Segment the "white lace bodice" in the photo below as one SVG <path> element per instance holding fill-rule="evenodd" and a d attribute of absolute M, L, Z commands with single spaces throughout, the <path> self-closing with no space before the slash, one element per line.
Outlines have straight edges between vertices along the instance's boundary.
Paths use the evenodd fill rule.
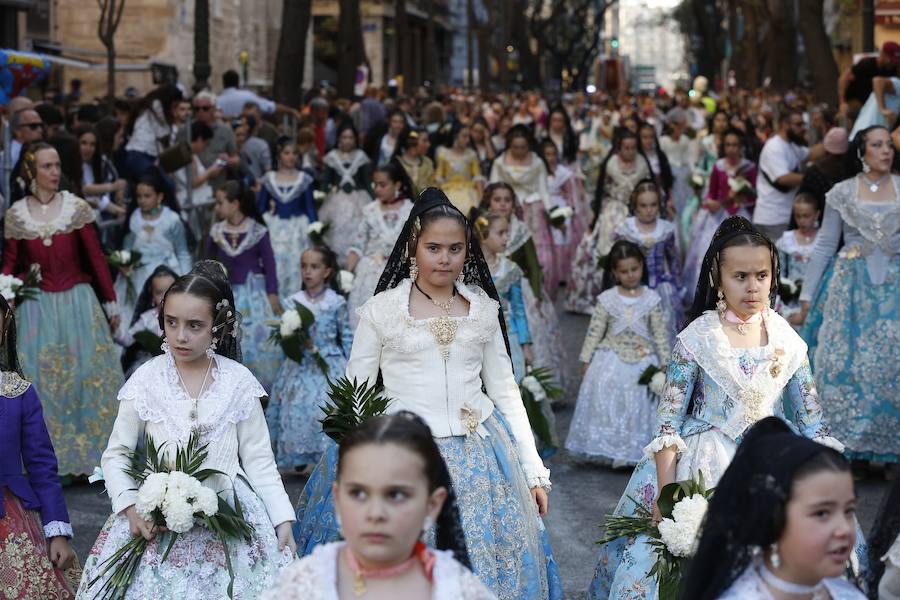
<path fill-rule="evenodd" d="M 217 491 L 231 490 L 234 477 L 241 475 L 262 499 L 274 524 L 294 520 L 293 509 L 276 468 L 260 399 L 266 395 L 265 390 L 245 366 L 235 361 L 216 355 L 210 377 L 211 383 L 197 401 L 198 424 L 201 430 L 201 443 L 208 444 L 208 456 L 203 466 L 218 470 L 225 474 L 211 477 L 205 483 Z M 134 503 L 137 494 L 134 483 L 124 472 L 128 465 L 128 455 L 147 435 L 152 436 L 155 446 L 167 444 L 166 452 L 174 454 L 176 447 L 185 445 L 191 436 L 192 424 L 190 415 L 194 404 L 182 385 L 171 354 L 166 352 L 139 367 L 118 393 L 119 410 L 108 445 L 100 460 L 114 512 L 118 512 Z"/>
<path fill-rule="evenodd" d="M 732 584 L 728 589 L 719 596 L 717 600 L 775 600 L 759 573 L 757 564 L 751 564 L 745 570 Z M 846 580 L 841 578 L 826 578 L 819 584 L 828 594 L 829 600 L 865 600 L 865 595 Z"/>
<path fill-rule="evenodd" d="M 339 600 L 337 588 L 337 578 L 339 554 L 345 543 L 340 541 L 317 546 L 310 555 L 294 562 L 282 571 L 277 585 L 262 596 L 262 600 Z M 432 550 L 437 558 L 432 574 L 433 578 L 433 588 L 431 600 L 496 600 L 496 596 L 470 571 L 457 562 L 449 551 Z"/>

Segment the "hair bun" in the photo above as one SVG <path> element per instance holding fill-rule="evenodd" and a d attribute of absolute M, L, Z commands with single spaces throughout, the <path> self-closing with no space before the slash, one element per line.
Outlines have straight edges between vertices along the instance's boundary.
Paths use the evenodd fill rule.
<path fill-rule="evenodd" d="M 745 233 L 756 234 L 758 232 L 746 218 L 739 215 L 734 215 L 723 221 L 717 229 L 713 237 L 714 241 L 719 239 L 729 234 L 736 233 Z"/>
<path fill-rule="evenodd" d="M 196 262 L 191 271 L 191 273 L 205 276 L 211 279 L 228 283 L 228 273 L 226 267 L 220 262 L 215 260 L 207 259 Z"/>

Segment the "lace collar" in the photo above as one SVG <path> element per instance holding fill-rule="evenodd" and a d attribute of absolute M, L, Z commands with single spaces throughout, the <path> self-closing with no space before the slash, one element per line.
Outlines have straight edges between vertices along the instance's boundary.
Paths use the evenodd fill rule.
<path fill-rule="evenodd" d="M 191 432 L 191 423 L 184 410 L 193 403 L 181 383 L 171 351 L 165 351 L 162 355 L 155 357 L 137 369 L 120 390 L 118 396 L 119 401 L 132 401 L 140 419 L 146 422 L 162 424 L 171 440 L 178 444 L 187 443 Z M 256 402 L 267 393 L 247 369 L 240 363 L 215 354 L 210 375 L 211 383 L 199 398 L 198 403 L 210 404 L 214 407 L 200 424 L 204 429 L 204 441 L 212 441 L 219 439 L 227 428 L 248 418 Z"/>
<path fill-rule="evenodd" d="M 895 253 L 892 237 L 900 231 L 900 176 L 892 175 L 891 179 L 895 194 L 894 203 L 872 203 L 860 202 L 858 194 L 858 177 L 853 177 L 838 183 L 826 195 L 826 203 L 839 212 L 844 222 L 858 230 L 865 239 L 889 256 Z"/>
<path fill-rule="evenodd" d="M 657 219 L 655 227 L 652 232 L 645 232 L 639 229 L 636 217 L 632 216 L 627 218 L 624 222 L 616 228 L 616 233 L 625 238 L 639 245 L 643 246 L 645 253 L 655 245 L 666 240 L 675 233 L 674 225 L 670 222 L 661 218 Z"/>
<path fill-rule="evenodd" d="M 526 225 L 513 214 L 510 218 L 509 240 L 507 245 L 506 254 L 511 255 L 514 253 L 531 239 L 531 234 Z"/>
<path fill-rule="evenodd" d="M 289 297 L 288 300 L 291 304 L 288 308 L 293 308 L 293 303 L 297 302 L 301 304 L 317 315 L 324 312 L 329 311 L 341 305 L 346 303 L 345 298 L 330 288 L 325 288 L 321 296 L 315 299 L 311 298 L 304 289 Z"/>
<path fill-rule="evenodd" d="M 25 393 L 30 386 L 30 382 L 21 377 L 18 373 L 11 371 L 3 371 L 0 375 L 0 395 L 7 398 L 15 398 Z"/>
<path fill-rule="evenodd" d="M 492 273 L 492 277 L 496 288 L 499 294 L 506 294 L 512 285 L 521 280 L 523 274 L 520 268 L 511 260 L 505 256 L 499 254 L 496 273 Z"/>
<path fill-rule="evenodd" d="M 772 408 L 781 395 L 787 383 L 806 358 L 807 347 L 805 343 L 787 322 L 773 310 L 766 308 L 764 318 L 769 343 L 763 347 L 770 364 L 758 369 L 749 377 L 740 369 L 737 357 L 746 350 L 732 347 L 724 331 L 716 311 L 709 310 L 689 324 L 677 337 L 691 354 L 702 369 L 724 392 L 730 399 L 742 406 L 742 426 L 740 431 L 730 433 L 738 434 L 746 427 L 766 416 L 773 414 Z"/>
<path fill-rule="evenodd" d="M 240 232 L 244 236 L 235 248 L 227 239 L 227 234 L 232 234 L 235 232 L 225 232 L 226 221 L 219 221 L 212 226 L 210 232 L 210 236 L 216 245 L 227 255 L 232 258 L 241 255 L 260 242 L 267 232 L 267 228 L 250 217 L 247 217 L 243 227 L 244 231 Z"/>
<path fill-rule="evenodd" d="M 505 159 L 505 154 L 496 162 L 500 167 L 514 186 L 526 186 L 537 185 L 537 181 L 542 174 L 546 176 L 546 169 L 540 158 L 534 152 L 530 152 L 530 163 L 525 165 L 513 165 L 508 163 Z"/>
<path fill-rule="evenodd" d="M 368 219 L 370 224 L 380 235 L 385 241 L 389 241 L 392 246 L 396 240 L 406 221 L 413 207 L 413 203 L 409 199 L 404 199 L 396 210 L 389 211 L 397 215 L 397 219 L 391 225 L 385 217 L 388 213 L 380 208 L 380 202 L 376 200 L 365 205 L 362 210 L 364 219 Z"/>
<path fill-rule="evenodd" d="M 611 335 L 617 335 L 629 330 L 651 341 L 652 337 L 645 317 L 655 306 L 661 302 L 661 297 L 654 291 L 643 285 L 641 296 L 633 298 L 634 302 L 628 302 L 618 291 L 616 287 L 606 290 L 599 295 L 597 300 L 613 318 L 610 328 Z"/>
<path fill-rule="evenodd" d="M 345 163 L 341 160 L 339 151 L 336 149 L 328 153 L 323 161 L 325 165 L 330 167 L 336 171 L 341 177 L 339 187 L 346 185 L 355 186 L 354 177 L 359 168 L 368 163 L 369 159 L 363 151 L 358 149 L 354 150 L 348 163 Z"/>
<path fill-rule="evenodd" d="M 279 203 L 286 204 L 290 203 L 304 193 L 313 182 L 312 176 L 301 170 L 298 170 L 294 181 L 286 184 L 279 183 L 276 178 L 276 171 L 270 171 L 266 173 L 263 179 L 263 185 L 272 197 L 276 199 Z"/>
<path fill-rule="evenodd" d="M 5 232 L 5 238 L 31 240 L 41 238 L 46 246 L 52 245 L 52 237 L 57 234 L 67 234 L 95 220 L 94 210 L 84 200 L 67 191 L 58 192 L 61 198 L 61 204 L 59 213 L 56 218 L 48 222 L 41 222 L 33 218 L 27 204 L 27 199 L 23 198 L 12 205 L 6 213 Z"/>
<path fill-rule="evenodd" d="M 153 229 L 166 225 L 171 222 L 172 217 L 179 218 L 168 206 L 161 206 L 160 214 L 157 219 L 149 220 L 145 218 L 141 210 L 135 210 L 130 217 L 129 228 L 135 234 L 145 231 L 145 227 Z"/>
<path fill-rule="evenodd" d="M 751 161 L 745 158 L 741 158 L 733 172 L 728 162 L 724 157 L 716 160 L 715 165 L 717 169 L 727 176 L 744 176 L 751 170 L 754 165 Z"/>

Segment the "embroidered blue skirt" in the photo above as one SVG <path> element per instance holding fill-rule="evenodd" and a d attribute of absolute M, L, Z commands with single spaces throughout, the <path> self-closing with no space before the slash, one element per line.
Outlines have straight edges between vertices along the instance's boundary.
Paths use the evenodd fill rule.
<path fill-rule="evenodd" d="M 507 426 L 497 411 L 483 423 L 490 435 L 482 439 L 479 435 L 445 437 L 435 439 L 448 466 L 454 485 L 469 555 L 475 573 L 502 600 L 555 600 L 563 597 L 559 574 L 543 523 L 538 516 Z M 334 480 L 337 466 L 337 446 L 332 443 L 313 472 L 300 497 L 294 531 L 300 557 L 309 554 L 316 545 L 340 539 L 331 496 L 331 485 Z"/>
<path fill-rule="evenodd" d="M 264 275 L 251 272 L 243 284 L 233 284 L 233 291 L 236 308 L 242 315 L 241 330 L 241 341 L 242 360 L 267 391 L 271 390 L 272 384 L 283 357 L 281 349 L 277 345 L 268 343 L 271 324 L 278 322 L 267 297 Z"/>

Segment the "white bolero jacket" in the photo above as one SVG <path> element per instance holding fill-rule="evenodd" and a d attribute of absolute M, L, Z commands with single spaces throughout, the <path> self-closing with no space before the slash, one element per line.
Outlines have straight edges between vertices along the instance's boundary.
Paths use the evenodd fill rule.
<path fill-rule="evenodd" d="M 210 377 L 212 382 L 197 403 L 199 425 L 202 431 L 201 443 L 208 444 L 208 456 L 202 467 L 220 470 L 226 476 L 214 475 L 204 482 L 230 501 L 233 482 L 237 476 L 243 477 L 263 502 L 273 525 L 295 520 L 293 508 L 276 467 L 264 414 L 259 399 L 267 394 L 247 368 L 236 361 L 217 355 Z M 134 504 L 137 498 L 136 484 L 124 471 L 129 465 L 128 455 L 148 433 L 157 447 L 167 444 L 165 451 L 174 458 L 175 447 L 187 444 L 191 434 L 190 413 L 194 405 L 181 384 L 172 355 L 167 351 L 138 368 L 118 393 L 119 409 L 107 447 L 101 458 L 101 465 L 113 511 L 117 513 Z"/>
<path fill-rule="evenodd" d="M 452 318 L 457 321 L 457 331 L 448 349 L 447 361 L 428 326 L 432 319 L 415 320 L 409 313 L 411 282 L 408 278 L 395 288 L 376 295 L 357 310 L 360 320 L 355 334 L 346 373 L 348 378 L 374 383 L 381 371 L 385 397 L 392 399 L 387 412 L 411 411 L 425 420 L 434 437 L 460 436 L 475 433 L 485 436 L 489 434 L 481 424 L 498 408 L 510 427 L 529 486 L 550 488 L 549 473 L 539 456 L 505 345 L 498 318 L 499 304 L 479 288 L 456 284 L 458 292 L 470 303 L 469 316 Z"/>

